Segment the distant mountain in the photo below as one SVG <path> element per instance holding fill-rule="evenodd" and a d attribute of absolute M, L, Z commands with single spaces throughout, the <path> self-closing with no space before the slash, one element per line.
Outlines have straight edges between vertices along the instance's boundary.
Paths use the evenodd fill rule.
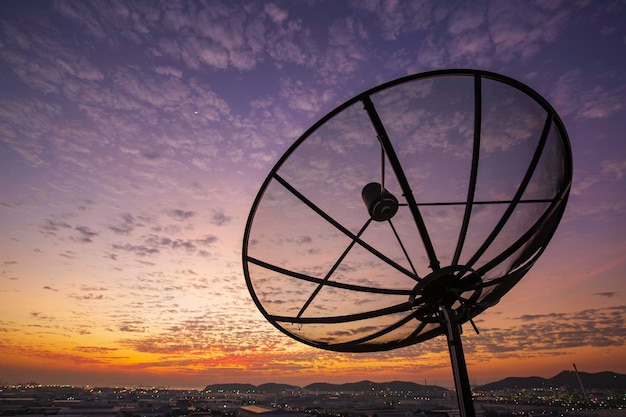
<path fill-rule="evenodd" d="M 284 391 L 298 391 L 302 389 L 300 387 L 286 384 L 268 383 L 257 386 L 257 391 L 268 393 L 280 393 Z"/>
<path fill-rule="evenodd" d="M 356 392 L 377 391 L 392 390 L 390 391 L 421 392 L 438 390 L 440 391 L 449 391 L 445 388 L 434 386 L 427 386 L 409 382 L 396 381 L 383 383 L 376 383 L 369 381 L 362 381 L 360 382 L 340 384 L 318 383 L 311 384 L 304 387 L 306 390 L 322 392 Z"/>
<path fill-rule="evenodd" d="M 252 392 L 275 393 L 279 393 L 283 391 L 290 391 L 299 390 L 302 388 L 292 385 L 271 383 L 267 383 L 257 386 L 249 384 L 231 383 L 229 384 L 214 384 L 206 386 L 204 390 L 214 392 Z"/>
<path fill-rule="evenodd" d="M 540 377 L 533 376 L 531 377 L 508 377 L 502 380 L 486 384 L 476 388 L 479 390 L 484 390 L 489 391 L 493 390 L 510 389 L 517 388 L 528 389 L 544 387 L 548 385 L 548 379 Z"/>
<path fill-rule="evenodd" d="M 420 392 L 449 391 L 448 389 L 431 385 L 427 386 L 408 382 L 396 381 L 384 383 L 376 383 L 369 381 L 363 381 L 359 382 L 342 384 L 314 383 L 303 388 L 310 391 L 325 392 L 360 392 L 392 390 L 390 391 Z M 295 391 L 303 389 L 300 387 L 286 384 L 268 383 L 257 386 L 249 384 L 243 384 L 231 383 L 229 384 L 214 384 L 206 386 L 204 390 L 214 392 L 246 392 L 269 393 L 280 393 L 284 391 Z"/>
<path fill-rule="evenodd" d="M 531 389 L 532 388 L 541 388 L 569 386 L 575 389 L 579 389 L 579 383 L 575 371 L 563 371 L 557 375 L 548 379 L 540 377 L 511 377 L 495 382 L 490 383 L 476 388 L 480 390 L 486 391 L 519 388 Z M 626 389 L 626 375 L 612 372 L 605 372 L 593 373 L 579 372 L 580 377 L 585 390 L 596 389 Z"/>
<path fill-rule="evenodd" d="M 619 374 L 612 372 L 605 372 L 593 373 L 579 372 L 579 374 L 585 389 L 600 388 L 619 388 L 626 389 L 626 374 Z M 579 387 L 578 380 L 574 371 L 563 371 L 549 380 L 554 386 L 568 386 Z"/>
<path fill-rule="evenodd" d="M 276 393 L 280 393 L 284 391 L 296 391 L 302 389 L 320 392 L 352 392 L 383 391 L 387 390 L 420 393 L 440 391 L 440 392 L 450 391 L 442 387 L 430 385 L 422 385 L 410 382 L 397 381 L 378 383 L 367 381 L 342 384 L 314 383 L 301 388 L 293 385 L 273 383 L 268 383 L 257 386 L 249 384 L 215 384 L 206 386 L 205 391 Z M 574 389 L 579 389 L 578 380 L 574 371 L 564 371 L 551 378 L 544 378 L 535 376 L 527 377 L 509 377 L 499 381 L 486 384 L 475 389 L 486 391 L 521 388 L 528 389 L 537 388 L 560 387 L 568 386 Z M 593 373 L 579 372 L 585 390 L 598 389 L 626 389 L 626 374 L 620 374 L 612 372 L 605 372 Z"/>
<path fill-rule="evenodd" d="M 232 383 L 228 384 L 215 384 L 206 386 L 204 390 L 206 391 L 217 392 L 221 391 L 232 392 L 241 391 L 239 392 L 254 391 L 258 390 L 256 386 L 249 384 Z"/>

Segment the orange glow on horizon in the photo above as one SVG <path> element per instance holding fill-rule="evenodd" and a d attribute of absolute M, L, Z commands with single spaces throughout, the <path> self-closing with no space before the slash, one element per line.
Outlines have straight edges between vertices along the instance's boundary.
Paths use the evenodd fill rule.
<path fill-rule="evenodd" d="M 422 383 L 426 380 L 449 388 L 453 385 L 448 352 L 433 352 L 414 358 L 408 352 L 398 358 L 390 359 L 374 354 L 334 354 L 304 347 L 302 351 L 303 357 L 294 356 L 293 352 L 283 356 L 267 351 L 233 355 L 223 352 L 214 352 L 211 358 L 195 355 L 158 355 L 127 350 L 117 350 L 114 357 L 95 353 L 72 354 L 62 351 L 37 351 L 25 352 L 4 347 L 0 352 L 0 363 L 10 364 L 9 369 L 44 369 L 46 374 L 57 375 L 61 383 L 72 383 L 75 375 L 89 374 L 97 379 L 99 375 L 134 381 L 152 378 L 156 381 L 166 380 L 179 381 L 189 387 L 221 382 L 279 382 L 299 384 L 303 386 L 313 382 L 353 382 L 361 380 L 384 382 L 395 380 L 406 380 Z M 497 357 L 479 363 L 467 354 L 468 369 L 472 383 L 482 384 L 511 376 L 538 376 L 549 378 L 564 370 L 570 370 L 572 362 L 577 362 L 581 371 L 594 372 L 610 369 L 614 366 L 624 366 L 623 352 L 618 349 L 592 347 L 558 356 L 534 358 L 531 362 L 519 356 Z M 589 370 L 587 363 L 597 363 L 597 355 L 605 356 L 600 366 Z"/>

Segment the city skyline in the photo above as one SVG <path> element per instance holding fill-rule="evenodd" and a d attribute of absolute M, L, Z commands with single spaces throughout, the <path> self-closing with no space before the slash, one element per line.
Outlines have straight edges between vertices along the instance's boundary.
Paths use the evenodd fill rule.
<path fill-rule="evenodd" d="M 250 207 L 265 177 L 288 147 L 317 120 L 348 99 L 378 84 L 410 74 L 446 68 L 475 68 L 499 73 L 522 81 L 547 99 L 562 118 L 573 148 L 574 184 L 563 220 L 543 255 L 529 273 L 496 305 L 475 319 L 480 335 L 465 325 L 463 339 L 471 384 L 489 383 L 507 376 L 552 376 L 576 363 L 580 371 L 626 373 L 625 275 L 626 146 L 623 135 L 626 117 L 625 2 L 445 2 L 423 1 L 391 2 L 373 1 L 242 2 L 6 1 L 0 5 L 0 260 L 0 379 L 10 384 L 33 380 L 44 384 L 197 387 L 219 382 L 286 383 L 302 386 L 315 382 L 406 381 L 453 386 L 446 341 L 442 336 L 410 347 L 380 353 L 343 354 L 314 349 L 291 340 L 269 324 L 255 306 L 244 282 L 241 255 L 242 238 Z"/>

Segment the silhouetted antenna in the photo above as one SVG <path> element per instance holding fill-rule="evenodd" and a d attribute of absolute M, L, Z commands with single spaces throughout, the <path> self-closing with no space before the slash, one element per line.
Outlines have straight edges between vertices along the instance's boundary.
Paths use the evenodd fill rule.
<path fill-rule="evenodd" d="M 496 303 L 527 273 L 548 244 L 563 214 L 571 187 L 572 161 L 569 140 L 561 120 L 549 103 L 526 85 L 502 75 L 478 70 L 443 70 L 403 77 L 363 92 L 330 112 L 305 132 L 278 161 L 265 180 L 253 204 L 245 230 L 243 242 L 243 265 L 246 282 L 254 302 L 270 323 L 289 336 L 308 345 L 339 352 L 363 352 L 384 351 L 412 345 L 445 333 L 447 338 L 460 409 L 463 417 L 475 416 L 461 340 L 461 325 L 469 321 L 477 332 L 473 318 Z"/>
<path fill-rule="evenodd" d="M 583 385 L 582 381 L 575 363 L 573 363 L 573 367 L 575 371 L 578 382 L 582 393 L 586 402 L 590 401 L 589 400 L 586 392 Z"/>

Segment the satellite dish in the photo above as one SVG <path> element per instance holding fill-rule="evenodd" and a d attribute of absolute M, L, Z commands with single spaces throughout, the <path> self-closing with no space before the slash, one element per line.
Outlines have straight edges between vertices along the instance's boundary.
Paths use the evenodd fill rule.
<path fill-rule="evenodd" d="M 278 161 L 265 180 L 255 200 L 248 219 L 243 240 L 243 265 L 246 282 L 254 302 L 268 321 L 288 336 L 311 346 L 338 352 L 374 352 L 409 346 L 445 333 L 448 339 L 462 415 L 474 415 L 460 339 L 461 325 L 497 303 L 531 268 L 548 244 L 564 212 L 572 181 L 572 157 L 567 133 L 557 113 L 543 97 L 522 83 L 498 74 L 476 70 L 442 70 L 407 76 L 365 91 L 334 109 L 305 132 Z"/>

